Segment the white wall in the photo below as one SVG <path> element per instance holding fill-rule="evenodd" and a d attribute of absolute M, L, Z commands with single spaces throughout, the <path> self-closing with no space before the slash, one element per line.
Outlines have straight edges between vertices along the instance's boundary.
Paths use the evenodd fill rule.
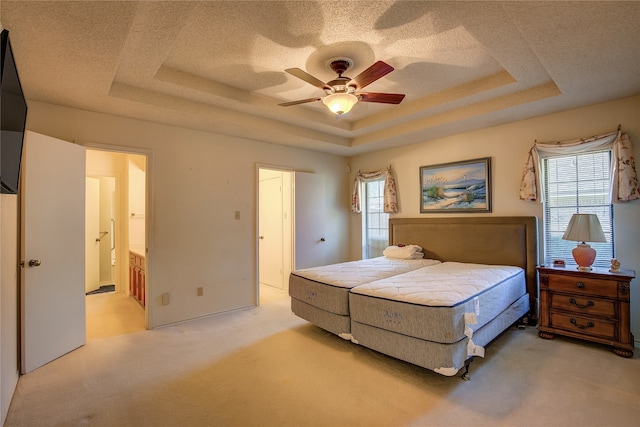
<path fill-rule="evenodd" d="M 99 214 L 100 208 L 100 180 L 97 178 L 87 177 L 85 188 L 85 287 L 85 292 L 89 292 L 98 289 L 100 285 L 100 243 L 96 241 L 100 234 Z"/>
<path fill-rule="evenodd" d="M 116 182 L 114 177 L 103 176 L 99 178 L 99 192 L 100 196 L 99 207 L 99 228 L 101 232 L 105 231 L 109 232 L 102 239 L 99 245 L 100 283 L 102 285 L 113 284 L 115 280 L 114 273 L 112 250 L 116 230 L 112 230 L 112 219 L 115 219 L 116 207 L 116 200 L 114 200 Z"/>
<path fill-rule="evenodd" d="M 18 322 L 17 318 L 18 296 L 17 288 L 18 278 L 18 195 L 0 194 L 0 201 L 0 326 L 0 425 L 3 425 L 8 411 L 12 396 L 18 381 Z"/>
<path fill-rule="evenodd" d="M 144 149 L 150 152 L 151 207 L 147 212 L 149 248 L 147 263 L 150 290 L 148 302 L 152 310 L 151 328 L 256 304 L 256 180 L 256 163 L 265 164 L 323 175 L 330 190 L 326 192 L 327 217 L 333 219 L 327 226 L 329 263 L 348 259 L 349 186 L 346 158 L 306 150 L 241 139 L 73 109 L 30 101 L 27 129 L 65 140 Z M 170 305 L 163 306 L 160 300 L 162 293 L 170 293 Z M 204 296 L 197 297 L 196 287 L 204 287 Z M 240 220 L 235 219 L 235 210 L 240 212 Z"/>
<path fill-rule="evenodd" d="M 513 215 L 538 216 L 540 230 L 542 230 L 542 205 L 519 200 L 519 187 L 526 156 L 534 141 L 561 141 L 601 134 L 615 130 L 619 123 L 632 140 L 635 158 L 640 160 L 640 95 L 616 101 L 568 111 L 421 143 L 354 157 L 350 161 L 352 171 L 350 181 L 355 180 L 355 172 L 377 170 L 391 165 L 396 177 L 400 212 L 391 217 L 448 216 L 462 216 L 466 214 L 420 214 L 420 198 L 419 167 L 423 166 L 486 157 L 491 157 L 493 195 L 492 200 L 492 213 L 479 215 L 508 216 Z M 616 254 L 624 269 L 633 269 L 640 275 L 640 200 L 616 205 L 614 209 L 615 244 Z M 640 281 L 637 277 L 631 284 L 631 328 L 636 340 L 640 339 Z M 350 259 L 359 259 L 361 255 L 361 215 L 350 213 Z"/>
<path fill-rule="evenodd" d="M 140 156 L 136 156 L 129 159 L 128 164 L 128 213 L 129 235 L 129 243 L 130 247 L 144 248 L 146 241 L 145 233 L 146 205 L 146 184 L 145 180 L 146 176 L 146 164 L 144 164 L 144 157 Z"/>

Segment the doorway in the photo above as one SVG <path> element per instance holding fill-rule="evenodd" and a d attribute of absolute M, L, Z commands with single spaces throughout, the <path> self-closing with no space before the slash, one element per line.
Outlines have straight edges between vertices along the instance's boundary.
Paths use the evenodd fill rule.
<path fill-rule="evenodd" d="M 145 155 L 86 148 L 86 249 L 85 254 L 86 274 L 86 330 L 87 340 L 125 334 L 146 329 L 146 281 L 139 282 L 146 268 L 146 209 L 147 191 L 146 187 L 147 159 Z M 130 262 L 132 250 L 137 254 L 134 277 Z M 135 276 L 136 283 L 135 292 L 132 282 Z"/>
<path fill-rule="evenodd" d="M 115 204 L 117 194 L 115 190 L 115 177 L 100 177 L 86 176 L 86 203 L 85 224 L 86 254 L 85 290 L 87 294 L 94 294 L 104 292 L 108 290 L 115 290 L 115 267 L 116 263 L 115 230 L 116 219 Z"/>
<path fill-rule="evenodd" d="M 293 172 L 276 168 L 258 167 L 258 254 L 259 258 L 258 269 L 260 302 L 268 301 L 279 295 L 288 293 L 288 276 L 292 269 L 293 251 L 293 201 L 292 190 Z"/>

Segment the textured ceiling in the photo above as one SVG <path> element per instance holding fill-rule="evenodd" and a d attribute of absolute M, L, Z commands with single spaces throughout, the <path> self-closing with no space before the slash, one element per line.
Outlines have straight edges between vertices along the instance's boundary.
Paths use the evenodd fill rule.
<path fill-rule="evenodd" d="M 407 144 L 625 97 L 640 93 L 640 2 L 554 2 L 268 1 L 130 1 L 116 2 L 94 1 L 1 1 L 0 23 L 9 30 L 23 89 L 27 99 L 258 140 L 350 156 L 383 148 Z M 352 60 L 354 66 L 344 74 L 354 77 L 379 59 L 393 66 L 396 70 L 367 86 L 367 91 L 407 94 L 401 105 L 390 105 L 359 102 L 347 116 L 336 120 L 321 102 L 285 107 L 276 104 L 324 95 L 319 89 L 284 72 L 288 68 L 300 68 L 325 82 L 336 76 L 328 67 L 330 59 L 343 56 Z"/>

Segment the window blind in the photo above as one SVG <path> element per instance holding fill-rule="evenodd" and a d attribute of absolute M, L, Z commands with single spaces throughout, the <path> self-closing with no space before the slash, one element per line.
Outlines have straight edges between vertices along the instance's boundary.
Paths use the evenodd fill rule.
<path fill-rule="evenodd" d="M 577 242 L 561 239 L 571 218 L 574 213 L 590 213 L 597 214 L 607 241 L 606 243 L 598 243 L 588 242 L 597 252 L 597 256 L 593 266 L 608 267 L 614 255 L 613 208 L 609 201 L 611 152 L 607 150 L 580 154 L 545 158 L 544 183 L 547 197 L 544 204 L 544 218 L 545 262 L 549 263 L 556 258 L 563 259 L 569 263 L 573 264 L 572 249 L 576 246 Z"/>

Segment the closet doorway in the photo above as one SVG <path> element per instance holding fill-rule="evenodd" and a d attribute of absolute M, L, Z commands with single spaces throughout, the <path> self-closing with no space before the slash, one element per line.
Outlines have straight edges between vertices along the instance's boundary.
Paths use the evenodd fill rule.
<path fill-rule="evenodd" d="M 288 291 L 288 277 L 292 268 L 293 228 L 292 186 L 293 172 L 279 169 L 264 167 L 258 167 L 258 192 L 258 252 L 259 260 L 258 271 L 260 290 L 260 302 L 264 301 L 264 297 L 274 289 L 284 292 Z"/>
<path fill-rule="evenodd" d="M 145 277 L 146 257 L 147 156 L 145 155 L 86 148 L 86 217 L 85 271 L 87 340 L 125 334 L 146 329 L 147 319 L 145 296 L 148 292 L 148 281 L 143 280 L 134 291 L 131 280 Z M 131 274 L 131 253 L 138 254 L 135 276 Z"/>

